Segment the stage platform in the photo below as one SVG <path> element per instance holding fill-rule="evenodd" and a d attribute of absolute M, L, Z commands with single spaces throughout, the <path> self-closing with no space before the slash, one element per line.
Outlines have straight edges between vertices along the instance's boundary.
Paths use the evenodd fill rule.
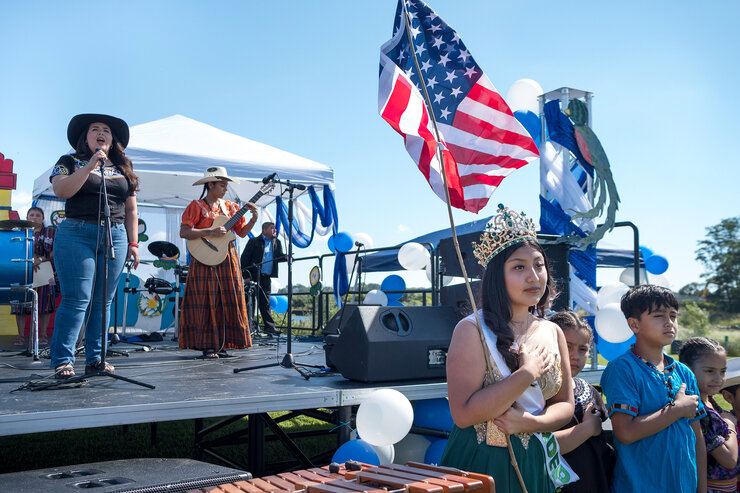
<path fill-rule="evenodd" d="M 152 351 L 140 351 L 138 347 L 119 343 L 110 348 L 126 352 L 129 357 L 111 356 L 107 360 L 116 367 L 116 374 L 157 386 L 151 389 L 107 377 L 92 378 L 81 388 L 58 388 L 39 391 L 17 390 L 29 381 L 50 380 L 53 374 L 46 357 L 34 362 L 32 357 L 17 355 L 21 349 L 12 346 L 12 338 L 3 338 L 3 351 L 0 355 L 0 436 L 28 433 L 199 418 L 244 415 L 276 411 L 343 407 L 360 404 L 364 396 L 376 388 L 394 388 L 413 400 L 446 396 L 446 382 L 424 380 L 367 384 L 346 380 L 341 375 L 305 368 L 326 376 L 312 376 L 308 380 L 296 370 L 279 367 L 262 368 L 236 373 L 234 369 L 280 362 L 286 351 L 286 338 L 255 340 L 256 344 L 247 350 L 228 350 L 233 357 L 206 360 L 197 358 L 200 352 L 177 349 L 176 343 L 168 340 L 151 344 Z M 325 365 L 322 340 L 294 340 L 292 350 L 296 364 Z M 84 372 L 84 356 L 78 357 L 76 373 Z"/>
<path fill-rule="evenodd" d="M 285 336 L 278 339 L 255 339 L 255 345 L 250 349 L 228 351 L 233 357 L 206 360 L 199 358 L 200 352 L 178 349 L 175 342 L 168 340 L 150 344 L 152 351 L 141 351 L 141 347 L 121 343 L 112 345 L 112 349 L 125 352 L 129 357 L 109 356 L 107 360 L 116 367 L 116 373 L 157 387 L 150 389 L 115 379 L 104 377 L 90 378 L 84 386 L 77 388 L 58 388 L 39 391 L 19 390 L 29 381 L 50 380 L 53 373 L 43 352 L 38 362 L 31 357 L 19 355 L 19 348 L 12 346 L 13 337 L 3 337 L 0 356 L 0 436 L 72 429 L 201 418 L 254 414 L 267 412 L 340 407 L 358 405 L 367 394 L 378 388 L 393 388 L 404 394 L 410 401 L 447 396 L 446 382 L 442 380 L 423 380 L 388 382 L 369 384 L 347 380 L 339 374 L 319 371 L 314 368 L 305 368 L 324 376 L 311 376 L 308 380 L 296 370 L 279 367 L 262 368 L 236 373 L 233 369 L 279 363 L 287 350 Z M 325 365 L 322 340 L 316 339 L 293 340 L 292 351 L 296 364 Z M 581 375 L 591 382 L 598 382 L 601 371 L 588 371 Z M 79 357 L 75 368 L 78 374 L 84 371 L 84 357 Z"/>

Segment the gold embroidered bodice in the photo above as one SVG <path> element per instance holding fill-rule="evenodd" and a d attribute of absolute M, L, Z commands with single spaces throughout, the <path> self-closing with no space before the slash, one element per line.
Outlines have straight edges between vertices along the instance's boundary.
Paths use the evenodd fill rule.
<path fill-rule="evenodd" d="M 549 326 L 546 334 L 536 333 L 540 321 L 534 321 L 530 336 L 521 338 L 521 342 L 528 344 L 539 344 L 544 346 L 554 355 L 554 362 L 550 370 L 536 380 L 544 399 L 548 400 L 558 393 L 562 385 L 562 377 L 561 360 L 557 340 L 557 332 Z M 488 445 L 506 447 L 506 435 L 491 421 L 474 425 L 478 443 L 485 441 Z M 484 381 L 484 387 L 505 379 L 492 355 L 491 360 L 491 373 L 487 372 Z M 527 449 L 532 433 L 518 433 L 514 435 L 519 437 L 524 448 Z"/>

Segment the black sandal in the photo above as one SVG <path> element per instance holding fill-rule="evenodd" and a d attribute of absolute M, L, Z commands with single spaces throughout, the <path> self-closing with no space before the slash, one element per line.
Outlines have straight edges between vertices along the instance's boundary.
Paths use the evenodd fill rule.
<path fill-rule="evenodd" d="M 115 372 L 115 367 L 107 362 L 103 365 L 102 360 L 97 360 L 95 363 L 89 364 L 85 366 L 85 375 L 96 373 L 102 371 L 104 371 L 111 374 Z"/>
<path fill-rule="evenodd" d="M 203 350 L 203 359 L 218 359 L 219 355 L 215 349 L 206 349 L 208 350 Z"/>
<path fill-rule="evenodd" d="M 55 367 L 55 372 L 54 379 L 65 380 L 76 376 L 73 365 L 70 363 L 66 363 L 59 366 Z"/>

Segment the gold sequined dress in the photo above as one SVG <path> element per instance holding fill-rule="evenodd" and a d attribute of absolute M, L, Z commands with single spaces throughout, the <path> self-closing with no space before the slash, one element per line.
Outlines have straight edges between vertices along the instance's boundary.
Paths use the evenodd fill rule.
<path fill-rule="evenodd" d="M 462 429 L 455 426 L 452 431 L 446 447 L 439 464 L 490 475 L 495 479 L 497 491 L 520 492 L 521 488 L 515 472 L 510 464 L 509 452 L 505 444 L 505 438 L 491 421 Z M 536 384 L 528 388 L 517 401 L 523 408 L 536 416 L 544 410 L 546 401 L 557 394 L 562 384 L 562 374 L 560 366 L 560 357 L 555 326 L 551 324 L 542 324 L 536 318 L 530 330 L 523 340 L 514 343 L 514 348 L 518 347 L 518 342 L 543 345 L 554 353 L 555 363 L 550 371 L 537 380 Z M 509 437 L 521 472 L 530 493 L 554 492 L 554 487 L 545 472 L 545 455 L 540 442 L 529 433 L 521 433 Z M 480 313 L 487 345 L 492 358 L 493 375 L 486 375 L 487 385 L 508 377 L 511 373 L 496 347 L 496 337 L 491 330 L 487 328 Z M 475 318 L 471 315 L 459 323 L 475 325 Z"/>

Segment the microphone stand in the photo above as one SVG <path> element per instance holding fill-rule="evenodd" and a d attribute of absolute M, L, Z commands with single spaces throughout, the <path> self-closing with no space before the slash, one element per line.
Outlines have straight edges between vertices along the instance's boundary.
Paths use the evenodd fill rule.
<path fill-rule="evenodd" d="M 288 286 L 287 291 L 288 307 L 287 311 L 288 315 L 287 324 L 287 351 L 280 363 L 276 363 L 233 369 L 234 373 L 256 369 L 280 366 L 287 369 L 294 368 L 306 378 L 305 372 L 300 368 L 295 365 L 295 361 L 292 352 L 292 298 L 293 294 L 292 271 L 292 248 L 293 196 L 295 189 L 304 190 L 306 185 L 294 184 L 288 180 L 284 181 L 278 180 L 274 180 L 274 182 L 285 186 L 289 194 L 288 215 L 288 251 L 287 255 L 288 273 Z M 321 368 L 322 366 L 302 364 L 302 366 Z"/>
<path fill-rule="evenodd" d="M 103 271 L 101 291 L 101 352 L 100 369 L 84 375 L 78 375 L 65 379 L 61 379 L 51 383 L 33 388 L 34 391 L 42 390 L 64 384 L 70 384 L 80 382 L 88 378 L 102 376 L 109 377 L 152 389 L 156 388 L 155 386 L 122 376 L 116 374 L 105 370 L 105 366 L 107 347 L 107 338 L 108 328 L 106 322 L 106 309 L 108 269 L 108 260 L 115 257 L 110 217 L 110 207 L 108 201 L 107 189 L 105 181 L 104 158 L 98 161 L 99 166 L 101 183 L 100 188 L 100 192 L 102 196 L 104 223 L 103 245 Z"/>

